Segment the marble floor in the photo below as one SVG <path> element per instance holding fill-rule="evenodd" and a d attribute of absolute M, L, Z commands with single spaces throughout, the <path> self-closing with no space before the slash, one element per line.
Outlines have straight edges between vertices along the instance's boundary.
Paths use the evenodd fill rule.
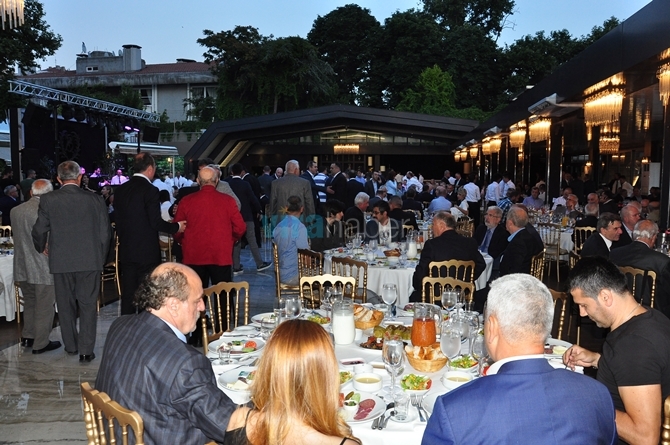
<path fill-rule="evenodd" d="M 31 349 L 15 344 L 0 350 L 0 444 L 87 444 L 80 393 L 80 383 L 85 382 L 95 382 L 100 359 L 104 353 L 104 345 L 108 329 L 118 314 L 118 302 L 102 307 L 98 318 L 95 354 L 97 358 L 89 363 L 80 363 L 77 356 L 68 356 L 62 348 L 38 355 L 33 355 Z M 242 263 L 246 272 L 235 276 L 235 281 L 248 281 L 250 285 L 250 315 L 271 311 L 275 296 L 274 269 L 270 268 L 262 272 L 257 272 L 249 251 L 245 249 L 242 253 Z M 50 336 L 52 340 L 61 340 L 60 327 L 55 327 Z M 265 258 L 270 258 L 267 248 L 261 251 Z"/>

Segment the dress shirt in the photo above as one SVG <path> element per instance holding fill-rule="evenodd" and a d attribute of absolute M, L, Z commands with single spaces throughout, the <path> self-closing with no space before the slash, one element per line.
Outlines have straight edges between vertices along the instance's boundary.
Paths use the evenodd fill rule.
<path fill-rule="evenodd" d="M 507 213 L 511 207 L 512 206 L 512 202 L 509 198 L 505 197 L 499 201 L 497 206 L 501 209 L 503 213 L 502 216 L 501 221 L 505 221 L 506 219 Z"/>
<path fill-rule="evenodd" d="M 526 207 L 532 208 L 537 210 L 542 208 L 544 204 L 544 201 L 538 197 L 539 198 L 534 198 L 531 196 L 527 196 L 529 197 L 524 198 L 523 203 Z"/>
<path fill-rule="evenodd" d="M 478 186 L 473 182 L 469 182 L 462 188 L 467 191 L 465 200 L 469 202 L 478 202 L 481 198 L 480 190 Z"/>
<path fill-rule="evenodd" d="M 565 198 L 563 196 L 559 196 L 553 200 L 553 205 L 552 210 L 554 210 L 560 205 L 565 207 L 567 203 Z"/>
<path fill-rule="evenodd" d="M 493 375 L 498 373 L 499 369 L 505 364 L 514 361 L 534 359 L 545 358 L 543 354 L 535 354 L 531 355 L 524 355 L 509 357 L 499 360 L 492 364 L 488 369 L 486 373 L 487 376 Z"/>
<path fill-rule="evenodd" d="M 407 188 L 408 190 L 410 186 L 414 185 L 417 192 L 417 193 L 421 193 L 423 189 L 423 185 L 420 183 L 416 177 L 413 177 L 407 180 Z"/>
<path fill-rule="evenodd" d="M 501 198 L 500 194 L 499 183 L 498 183 L 494 181 L 488 186 L 486 191 L 485 198 L 488 201 L 496 202 L 497 203 Z"/>
<path fill-rule="evenodd" d="M 507 198 L 507 193 L 509 189 L 516 189 L 516 187 L 512 180 L 508 180 L 507 182 L 501 180 L 499 185 L 500 195 L 503 200 L 506 196 Z"/>
<path fill-rule="evenodd" d="M 432 213 L 433 212 L 445 210 L 445 211 L 449 211 L 452 206 L 451 202 L 444 197 L 440 196 L 432 200 L 427 210 Z"/>
<path fill-rule="evenodd" d="M 326 185 L 326 181 L 328 177 L 323 173 L 320 172 L 313 176 L 313 177 L 315 184 L 320 187 L 325 187 Z M 318 194 L 320 203 L 324 203 L 326 202 L 327 194 L 324 192 L 319 191 Z"/>
<path fill-rule="evenodd" d="M 612 244 L 614 243 L 605 237 L 600 233 L 598 234 L 601 236 L 605 243 L 609 251 L 611 248 Z"/>
<path fill-rule="evenodd" d="M 181 332 L 173 325 L 164 319 L 157 317 L 161 320 L 169 327 L 182 342 L 186 343 L 187 341 L 185 335 Z"/>
<path fill-rule="evenodd" d="M 508 242 L 511 242 L 516 235 L 523 230 L 525 230 L 525 228 L 520 228 L 520 229 L 516 231 L 508 237 Z"/>

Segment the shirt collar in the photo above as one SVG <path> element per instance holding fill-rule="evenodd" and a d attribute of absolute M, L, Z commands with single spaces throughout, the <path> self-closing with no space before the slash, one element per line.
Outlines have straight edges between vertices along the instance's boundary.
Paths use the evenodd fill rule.
<path fill-rule="evenodd" d="M 134 176 L 139 176 L 144 178 L 149 182 L 151 183 L 150 179 L 145 175 L 141 173 L 136 173 L 132 176 L 136 177 Z"/>
<path fill-rule="evenodd" d="M 180 340 L 185 343 L 187 342 L 186 337 L 183 333 L 179 331 L 176 327 L 164 319 L 160 317 L 157 317 L 160 319 L 171 328 L 171 329 Z"/>
<path fill-rule="evenodd" d="M 614 243 L 605 237 L 600 233 L 598 234 L 601 236 L 605 243 L 609 251 L 611 248 L 612 244 Z"/>
<path fill-rule="evenodd" d="M 520 231 L 525 230 L 525 228 L 520 228 L 520 229 L 516 231 L 508 237 L 508 242 L 511 242 L 513 239 Z"/>
<path fill-rule="evenodd" d="M 505 364 L 514 361 L 544 358 L 544 354 L 534 354 L 532 355 L 524 355 L 509 357 L 497 361 L 490 366 L 486 372 L 486 376 L 497 374 L 501 367 Z"/>

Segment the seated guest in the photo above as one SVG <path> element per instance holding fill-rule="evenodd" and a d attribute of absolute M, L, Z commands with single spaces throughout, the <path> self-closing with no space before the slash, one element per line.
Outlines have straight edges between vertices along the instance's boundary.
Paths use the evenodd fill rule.
<path fill-rule="evenodd" d="M 536 255 L 542 251 L 543 247 L 538 245 L 534 236 L 526 228 L 528 221 L 527 212 L 522 208 L 514 206 L 509 209 L 506 225 L 506 228 L 510 235 L 508 239 L 509 242 L 502 256 L 500 264 L 500 276 L 517 273 L 530 273 L 532 257 Z"/>
<path fill-rule="evenodd" d="M 607 212 L 601 215 L 596 226 L 596 231 L 598 235 L 594 234 L 587 239 L 582 248 L 581 253 L 581 257 L 592 256 L 601 256 L 605 258 L 609 258 L 610 250 L 614 242 L 618 240 L 622 232 L 621 225 L 621 221 L 618 215 Z"/>
<path fill-rule="evenodd" d="M 576 221 L 575 227 L 596 227 L 598 219 L 598 203 L 588 203 L 584 208 L 584 217 Z"/>
<path fill-rule="evenodd" d="M 619 213 L 619 207 L 617 203 L 614 199 L 614 194 L 608 189 L 604 189 L 601 193 L 599 197 L 599 216 L 607 212 L 617 214 Z"/>
<path fill-rule="evenodd" d="M 508 243 L 507 239 L 509 235 L 505 227 L 505 224 L 501 224 L 502 218 L 502 210 L 496 206 L 490 206 L 485 214 L 485 223 L 476 228 L 474 236 L 482 253 L 488 254 L 494 258 L 494 266 L 496 261 L 499 263 L 500 257 L 506 248 Z"/>
<path fill-rule="evenodd" d="M 410 187 L 407 191 L 403 200 L 402 206 L 402 210 L 406 210 L 419 211 L 423 215 L 423 208 L 422 203 L 416 200 L 417 193 L 416 188 Z"/>
<path fill-rule="evenodd" d="M 531 194 L 524 199 L 522 203 L 529 208 L 536 210 L 538 210 L 542 208 L 544 204 L 543 200 L 539 199 L 539 194 L 540 192 L 539 187 L 531 187 Z"/>
<path fill-rule="evenodd" d="M 301 198 L 297 196 L 291 196 L 288 200 L 286 215 L 273 231 L 274 244 L 276 244 L 278 253 L 281 282 L 290 285 L 297 285 L 299 281 L 297 249 L 309 249 L 309 245 L 306 228 L 299 219 L 304 210 Z"/>
<path fill-rule="evenodd" d="M 554 198 L 553 203 L 552 210 L 554 210 L 559 206 L 567 207 L 566 206 L 568 198 L 568 197 L 572 192 L 571 188 L 569 187 L 565 187 L 562 192 L 562 195 L 556 198 Z"/>
<path fill-rule="evenodd" d="M 643 306 L 637 302 L 627 287 L 626 279 L 616 265 L 601 257 L 588 257 L 580 260 L 570 272 L 568 289 L 580 311 L 580 316 L 587 316 L 599 326 L 610 329 L 603 346 L 602 354 L 590 351 L 578 346 L 571 347 L 563 356 L 563 361 L 571 368 L 578 366 L 598 368 L 597 379 L 608 388 L 616 410 L 616 427 L 620 443 L 639 444 L 658 444 L 660 439 L 663 402 L 670 394 L 670 320 L 657 310 Z M 569 406 L 576 409 L 576 404 Z"/>
<path fill-rule="evenodd" d="M 578 197 L 574 194 L 569 194 L 566 203 L 566 215 L 570 218 L 576 219 L 582 217 L 584 214 L 577 209 L 578 203 Z"/>
<path fill-rule="evenodd" d="M 464 216 L 467 217 L 469 212 L 468 209 L 469 205 L 467 200 L 465 199 L 467 195 L 467 191 L 462 187 L 457 193 L 457 203 L 453 205 L 450 210 L 455 219 L 458 220 L 459 218 Z"/>
<path fill-rule="evenodd" d="M 432 200 L 427 210 L 431 214 L 440 211 L 449 211 L 452 206 L 451 202 L 446 198 L 447 193 L 447 189 L 443 186 L 437 186 L 435 193 L 436 198 Z"/>
<path fill-rule="evenodd" d="M 618 240 L 613 243 L 611 249 L 619 248 L 628 245 L 632 242 L 632 233 L 636 223 L 641 219 L 641 211 L 634 205 L 627 205 L 622 208 L 620 212 L 622 227 L 622 233 Z"/>
<path fill-rule="evenodd" d="M 233 413 L 226 434 L 225 445 L 275 444 L 310 445 L 314 444 L 339 445 L 357 445 L 361 442 L 353 436 L 350 427 L 338 414 L 340 387 L 337 361 L 329 334 L 317 324 L 304 320 L 291 320 L 280 324 L 270 338 L 258 363 L 255 382 L 251 387 L 252 408 L 242 407 Z"/>
<path fill-rule="evenodd" d="M 356 233 L 363 233 L 365 226 L 365 213 L 369 205 L 369 195 L 364 192 L 359 192 L 354 199 L 354 206 L 347 209 L 344 214 L 343 220 L 346 225 L 355 227 Z"/>
<path fill-rule="evenodd" d="M 318 252 L 322 252 L 329 249 L 345 246 L 344 233 L 344 226 L 342 222 L 344 204 L 338 200 L 332 199 L 322 205 L 322 217 L 317 217 L 316 222 L 316 231 L 315 235 L 311 237 L 311 249 Z"/>
<path fill-rule="evenodd" d="M 435 185 L 432 180 L 430 182 L 426 181 L 424 183 L 423 191 L 417 195 L 416 199 L 421 203 L 429 202 L 433 200 L 435 196 L 434 192 L 435 192 L 436 185 Z"/>
<path fill-rule="evenodd" d="M 186 344 L 186 335 L 195 330 L 200 314 L 205 308 L 202 297 L 203 290 L 199 276 L 189 267 L 173 262 L 160 264 L 148 277 L 134 296 L 141 313 L 122 316 L 113 322 L 108 333 L 103 355 L 94 388 L 105 393 L 124 407 L 138 412 L 144 423 L 144 444 L 159 445 L 171 443 L 199 445 L 211 440 L 222 443 L 225 439 L 225 428 L 236 405 L 218 388 L 210 361 L 201 351 Z"/>
<path fill-rule="evenodd" d="M 504 222 L 507 217 L 507 213 L 512 205 L 516 204 L 521 196 L 520 192 L 515 189 L 511 188 L 512 189 L 508 189 L 507 194 L 504 198 L 499 201 L 497 206 L 502 210 L 502 221 Z"/>
<path fill-rule="evenodd" d="M 379 234 L 385 232 L 387 233 L 390 241 L 399 242 L 402 237 L 402 226 L 395 220 L 389 217 L 390 208 L 388 203 L 384 201 L 379 201 L 374 206 L 372 210 L 372 220 L 368 221 L 366 225 L 365 236 L 365 241 L 375 240 L 379 241 L 380 237 Z"/>
<path fill-rule="evenodd" d="M 4 188 L 4 195 L 0 199 L 0 212 L 2 212 L 2 225 L 11 225 L 10 213 L 12 209 L 20 204 L 18 199 L 19 193 L 17 187 L 14 185 L 9 185 Z"/>
<path fill-rule="evenodd" d="M 402 211 L 402 200 L 398 195 L 389 199 L 389 217 L 396 220 L 400 223 L 400 226 L 405 225 L 410 225 L 415 229 L 413 230 L 418 230 L 418 222 L 417 224 L 416 216 L 413 211 Z"/>
<path fill-rule="evenodd" d="M 611 250 L 609 259 L 618 266 L 628 266 L 655 272 L 656 276 L 655 289 L 655 307 L 670 318 L 670 258 L 665 254 L 654 250 L 656 240 L 659 230 L 656 224 L 647 220 L 639 220 L 635 226 L 633 233 L 633 242 L 626 246 Z M 650 306 L 651 285 L 646 280 L 644 284 L 638 283 L 635 297 L 643 302 L 646 306 Z"/>
<path fill-rule="evenodd" d="M 374 205 L 378 202 L 387 200 L 387 191 L 386 186 L 383 185 L 378 188 L 377 194 L 373 197 L 369 199 L 367 211 L 371 212 Z"/>
<path fill-rule="evenodd" d="M 658 224 L 660 220 L 660 201 L 651 201 L 650 199 L 648 207 L 649 211 L 646 218 Z"/>
<path fill-rule="evenodd" d="M 486 263 L 477 248 L 477 243 L 472 237 L 463 237 L 456 232 L 456 219 L 448 212 L 442 211 L 433 216 L 433 238 L 425 242 L 421 255 L 413 276 L 413 285 L 414 291 L 410 297 L 410 301 L 421 301 L 422 278 L 430 275 L 429 264 L 433 261 L 459 260 L 464 261 L 475 261 L 474 276 L 475 280 L 486 269 Z M 465 277 L 457 277 L 461 280 Z"/>
<path fill-rule="evenodd" d="M 446 184 L 446 193 L 445 198 L 451 202 L 452 204 L 452 208 L 458 201 L 458 199 L 457 192 L 454 185 L 450 184 Z"/>
<path fill-rule="evenodd" d="M 544 345 L 551 332 L 554 310 L 552 297 L 547 287 L 534 277 L 523 274 L 512 274 L 494 281 L 489 292 L 485 316 L 484 333 L 487 351 L 495 363 L 488 368 L 486 377 L 477 379 L 437 398 L 422 439 L 422 445 L 498 443 L 496 444 L 597 444 L 612 445 L 617 442 L 613 404 L 605 386 L 589 377 L 562 369 L 555 369 L 544 357 Z M 518 308 L 525 308 L 521 314 Z"/>

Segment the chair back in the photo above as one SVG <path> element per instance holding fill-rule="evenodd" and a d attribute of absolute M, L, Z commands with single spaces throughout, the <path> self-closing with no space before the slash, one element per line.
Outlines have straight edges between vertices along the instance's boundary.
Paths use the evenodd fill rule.
<path fill-rule="evenodd" d="M 474 297 L 475 286 L 472 282 L 468 282 L 449 277 L 432 277 L 428 276 L 423 278 L 422 283 L 422 302 L 426 303 L 439 304 L 441 303 L 441 296 L 445 289 L 449 290 L 454 289 L 460 291 L 465 301 L 472 301 Z"/>
<path fill-rule="evenodd" d="M 569 334 L 565 328 L 566 315 L 570 314 L 571 298 L 566 292 L 560 292 L 549 289 L 553 298 L 554 306 L 554 320 L 551 333 L 552 337 L 562 340 L 565 340 Z"/>
<path fill-rule="evenodd" d="M 474 228 L 473 220 L 468 217 L 462 217 L 457 220 L 456 225 L 456 232 L 460 235 L 466 237 L 472 237 Z"/>
<path fill-rule="evenodd" d="M 0 237 L 12 237 L 12 229 L 10 225 L 0 225 Z"/>
<path fill-rule="evenodd" d="M 445 261 L 433 261 L 429 263 L 429 277 L 450 277 L 474 284 L 476 277 L 474 276 L 475 262 L 471 260 L 466 261 L 460 260 L 449 260 Z"/>
<path fill-rule="evenodd" d="M 323 272 L 323 253 L 313 251 L 309 249 L 298 249 L 298 265 L 299 277 L 321 275 Z"/>
<path fill-rule="evenodd" d="M 626 266 L 620 266 L 619 269 L 625 275 L 628 286 L 636 300 L 645 305 L 653 308 L 655 304 L 656 273 L 652 270 L 647 270 Z"/>
<path fill-rule="evenodd" d="M 663 410 L 664 416 L 662 426 L 661 445 L 670 445 L 670 395 L 665 400 Z"/>
<path fill-rule="evenodd" d="M 174 261 L 172 253 L 172 248 L 173 240 L 172 235 L 165 233 L 160 233 L 159 238 L 159 243 L 161 254 L 161 262 L 170 262 Z M 163 237 L 165 237 L 166 241 L 163 240 Z"/>
<path fill-rule="evenodd" d="M 143 421 L 138 413 L 123 407 L 112 399 L 105 393 L 92 389 L 87 381 L 80 385 L 84 409 L 84 417 L 88 442 L 89 445 L 117 444 L 115 419 L 121 434 L 121 443 L 125 445 L 129 444 L 128 426 L 132 429 L 134 437 L 134 444 L 139 445 L 144 445 L 143 436 L 144 432 Z M 108 421 L 106 429 L 103 417 Z"/>
<path fill-rule="evenodd" d="M 307 277 L 301 277 L 299 288 L 301 300 L 305 303 L 310 305 L 312 309 L 319 306 L 323 298 L 325 288 L 327 283 L 334 287 L 341 283 L 342 291 L 343 296 L 349 295 L 353 295 L 356 284 L 355 278 L 338 276 L 330 274 Z"/>
<path fill-rule="evenodd" d="M 575 227 L 573 230 L 573 241 L 574 245 L 573 250 L 575 253 L 580 254 L 584 243 L 593 233 L 596 233 L 596 227 Z"/>
<path fill-rule="evenodd" d="M 574 250 L 569 253 L 569 269 L 572 270 L 580 259 L 581 259 L 581 255 L 573 251 Z"/>
<path fill-rule="evenodd" d="M 407 237 L 408 233 L 410 233 L 410 231 L 414 230 L 414 226 L 410 224 L 403 224 L 402 227 L 402 237 L 403 239 Z"/>
<path fill-rule="evenodd" d="M 353 277 L 355 280 L 355 284 L 352 290 L 354 299 L 360 299 L 363 303 L 367 303 L 367 292 L 368 264 L 364 261 L 358 261 L 350 258 L 342 257 L 332 257 L 331 264 L 332 274 L 337 276 L 346 277 Z"/>
<path fill-rule="evenodd" d="M 560 247 L 560 226 L 555 224 L 549 223 L 539 223 L 537 229 L 538 232 L 543 242 L 547 248 L 549 254 L 549 247 L 554 247 L 554 251 L 558 245 Z"/>
<path fill-rule="evenodd" d="M 544 249 L 536 255 L 532 257 L 531 264 L 531 269 L 530 274 L 542 282 L 544 272 L 545 254 Z"/>
<path fill-rule="evenodd" d="M 201 313 L 201 323 L 204 353 L 207 354 L 208 350 L 208 344 L 217 339 L 227 330 L 231 330 L 239 326 L 248 324 L 249 314 L 249 283 L 245 281 L 240 282 L 221 282 L 203 290 L 203 297 L 205 304 L 205 311 Z M 220 303 L 225 298 L 226 305 L 225 324 Z M 210 322 L 211 328 L 207 327 L 207 313 L 210 313 Z M 242 308 L 240 306 L 240 300 L 244 298 Z M 241 310 L 243 310 L 243 317 L 240 323 Z"/>
<path fill-rule="evenodd" d="M 282 283 L 280 273 L 279 260 L 278 249 L 276 245 L 273 240 L 272 245 L 273 260 L 275 275 L 275 283 L 277 299 L 279 301 L 282 297 L 282 293 L 287 294 L 298 294 L 298 286 L 290 285 Z"/>

